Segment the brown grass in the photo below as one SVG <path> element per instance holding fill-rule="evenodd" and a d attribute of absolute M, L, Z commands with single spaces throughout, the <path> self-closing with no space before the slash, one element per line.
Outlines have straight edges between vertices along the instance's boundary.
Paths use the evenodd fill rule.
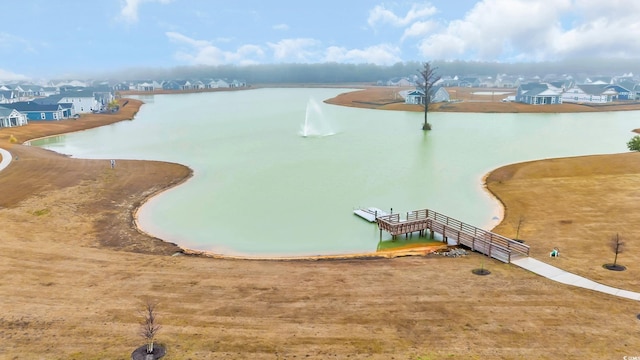
<path fill-rule="evenodd" d="M 0 359 L 124 359 L 144 341 L 139 335 L 139 313 L 148 297 L 159 301 L 159 322 L 163 326 L 157 340 L 168 348 L 167 359 L 226 358 L 232 359 L 325 358 L 376 359 L 436 359 L 445 358 L 496 359 L 619 358 L 638 355 L 638 303 L 550 281 L 513 266 L 496 262 L 475 254 L 455 259 L 435 255 L 404 257 L 395 259 L 263 261 L 167 256 L 181 249 L 138 232 L 132 224 L 132 211 L 151 194 L 189 178 L 191 171 L 182 165 L 157 162 L 118 160 L 116 169 L 110 170 L 108 160 L 73 159 L 41 149 L 11 144 L 7 140 L 12 133 L 21 140 L 117 121 L 111 114 L 75 120 L 0 130 L 0 145 L 19 158 L 0 174 L 0 296 Z M 501 168 L 489 175 L 488 186 L 506 205 L 506 218 L 496 231 L 512 236 L 514 219 L 525 216 L 520 236 L 530 244 L 534 255 L 545 261 L 551 246 L 560 246 L 563 255 L 554 264 L 609 284 L 638 291 L 637 246 L 633 244 L 640 227 L 633 204 L 640 181 L 639 157 L 636 153 L 529 162 Z M 622 273 L 606 271 L 600 266 L 614 257 L 603 245 L 615 230 L 628 240 L 629 248 L 618 260 L 629 268 Z M 493 272 L 488 276 L 475 276 L 470 271 L 483 265 Z"/>
<path fill-rule="evenodd" d="M 511 102 L 501 102 L 509 95 L 515 95 L 515 89 L 503 89 L 454 87 L 448 89 L 452 102 L 446 103 L 435 103 L 431 105 L 430 111 L 439 112 L 472 112 L 495 113 L 562 113 L 608 111 L 640 110 L 640 102 L 620 102 L 602 105 L 569 104 L 571 103 L 551 105 L 533 105 Z M 368 86 L 358 91 L 341 94 L 325 102 L 344 106 L 384 110 L 425 111 L 421 105 L 405 104 L 403 98 L 398 95 L 398 91 L 411 90 L 415 88 L 389 87 L 384 86 L 374 87 Z M 483 95 L 477 93 L 489 93 L 493 91 L 494 95 L 489 94 Z M 495 95 L 503 92 L 510 92 L 506 94 Z"/>

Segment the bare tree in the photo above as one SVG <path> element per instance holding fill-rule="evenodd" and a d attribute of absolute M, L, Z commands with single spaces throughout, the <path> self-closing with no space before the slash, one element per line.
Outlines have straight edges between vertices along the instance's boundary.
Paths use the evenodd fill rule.
<path fill-rule="evenodd" d="M 424 62 L 422 69 L 417 70 L 420 76 L 419 82 L 417 88 L 424 93 L 424 98 L 422 104 L 424 108 L 424 123 L 422 129 L 425 130 L 431 130 L 431 126 L 428 122 L 428 115 L 429 107 L 431 102 L 432 90 L 435 83 L 440 80 L 441 76 L 437 75 L 436 71 L 438 67 L 432 67 L 431 62 Z"/>
<path fill-rule="evenodd" d="M 616 233 L 616 235 L 611 238 L 610 243 L 610 247 L 615 254 L 614 262 L 612 267 L 615 268 L 619 265 L 617 265 L 617 260 L 618 254 L 622 253 L 624 249 L 624 245 L 625 245 L 623 241 L 620 237 L 618 233 Z"/>
<path fill-rule="evenodd" d="M 522 225 L 525 219 L 523 215 L 520 215 L 517 226 L 515 240 L 519 240 L 519 233 Z"/>
<path fill-rule="evenodd" d="M 156 311 L 157 303 L 147 300 L 145 304 L 145 309 L 143 313 L 144 320 L 141 324 L 141 334 L 147 341 L 147 353 L 152 354 L 154 350 L 154 339 L 161 327 L 157 322 L 157 316 Z"/>

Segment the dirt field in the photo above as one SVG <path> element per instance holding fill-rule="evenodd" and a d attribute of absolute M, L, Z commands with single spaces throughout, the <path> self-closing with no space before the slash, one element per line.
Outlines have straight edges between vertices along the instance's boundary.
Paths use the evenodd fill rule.
<path fill-rule="evenodd" d="M 0 359 L 126 359 L 143 341 L 139 334 L 139 313 L 146 299 L 157 300 L 161 328 L 157 340 L 168 348 L 166 359 L 345 359 L 430 359 L 453 358 L 486 359 L 620 359 L 624 356 L 640 356 L 640 309 L 638 302 L 562 285 L 475 254 L 458 259 L 435 255 L 380 259 L 265 261 L 224 259 L 174 255 L 182 249 L 136 231 L 131 212 L 150 195 L 189 178 L 191 170 L 179 164 L 118 160 L 116 168 L 111 170 L 108 160 L 71 159 L 42 149 L 9 143 L 11 134 L 21 142 L 36 137 L 93 127 L 132 117 L 140 104 L 130 101 L 121 114 L 84 116 L 80 119 L 0 130 L 0 145 L 18 159 L 0 173 L 0 270 L 3 274 L 0 283 Z M 488 177 L 488 186 L 506 205 L 506 218 L 495 231 L 514 237 L 515 225 L 522 216 L 520 236 L 531 246 L 534 257 L 613 286 L 640 292 L 638 237 L 640 225 L 636 209 L 640 180 L 640 153 L 549 160 L 512 165 L 497 170 Z M 622 272 L 607 271 L 600 265 L 613 261 L 613 254 L 606 244 L 615 231 L 628 241 L 618 261 L 629 268 Z M 547 253 L 552 246 L 560 246 L 562 257 L 550 260 Z M 483 266 L 491 271 L 491 276 L 476 276 L 470 271 Z"/>

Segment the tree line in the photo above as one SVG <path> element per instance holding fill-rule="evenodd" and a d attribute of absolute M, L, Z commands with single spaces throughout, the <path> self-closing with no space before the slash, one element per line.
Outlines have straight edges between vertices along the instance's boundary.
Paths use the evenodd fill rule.
<path fill-rule="evenodd" d="M 192 79 L 215 78 L 244 80 L 247 84 L 321 84 L 356 83 L 373 83 L 390 79 L 415 75 L 423 66 L 423 62 L 409 61 L 391 65 L 330 63 L 304 63 L 206 66 L 186 66 L 170 68 L 136 68 L 116 72 L 106 76 L 114 80 L 158 79 Z M 632 72 L 640 74 L 640 62 L 629 59 L 577 59 L 557 62 L 508 63 L 479 61 L 431 61 L 432 66 L 437 68 L 440 76 L 495 76 L 499 74 L 530 76 L 543 76 L 547 74 L 580 74 L 609 76 Z"/>

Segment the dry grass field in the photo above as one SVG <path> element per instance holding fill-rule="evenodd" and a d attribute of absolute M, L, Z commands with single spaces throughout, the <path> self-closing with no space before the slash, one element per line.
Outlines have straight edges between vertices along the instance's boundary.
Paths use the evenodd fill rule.
<path fill-rule="evenodd" d="M 243 260 L 180 255 L 180 247 L 138 232 L 133 223 L 133 211 L 150 195 L 188 179 L 192 171 L 182 165 L 158 162 L 119 160 L 112 170 L 108 160 L 73 159 L 38 148 L 9 143 L 11 134 L 21 141 L 110 123 L 133 117 L 140 103 L 131 102 L 118 115 L 94 115 L 53 123 L 34 123 L 22 128 L 0 129 L 0 146 L 17 158 L 0 175 L 0 359 L 128 359 L 133 350 L 144 343 L 139 334 L 140 312 L 146 299 L 157 301 L 161 328 L 157 340 L 169 350 L 166 359 L 539 359 L 621 359 L 625 356 L 640 356 L 640 303 L 556 283 L 511 265 L 499 263 L 477 254 L 452 259 L 433 254 L 390 259 L 294 260 Z M 533 257 L 613 286 L 640 292 L 638 238 L 640 223 L 635 207 L 640 187 L 640 153 L 546 160 L 506 166 L 489 174 L 486 185 L 505 205 L 507 215 L 495 231 L 513 237 L 518 219 L 523 218 L 519 237 L 532 247 Z M 629 245 L 618 261 L 629 268 L 621 273 L 604 270 L 601 265 L 614 260 L 605 243 L 617 231 Z M 548 252 L 553 245 L 561 248 L 562 258 L 549 259 Z M 478 277 L 470 271 L 483 266 L 493 273 Z"/>

